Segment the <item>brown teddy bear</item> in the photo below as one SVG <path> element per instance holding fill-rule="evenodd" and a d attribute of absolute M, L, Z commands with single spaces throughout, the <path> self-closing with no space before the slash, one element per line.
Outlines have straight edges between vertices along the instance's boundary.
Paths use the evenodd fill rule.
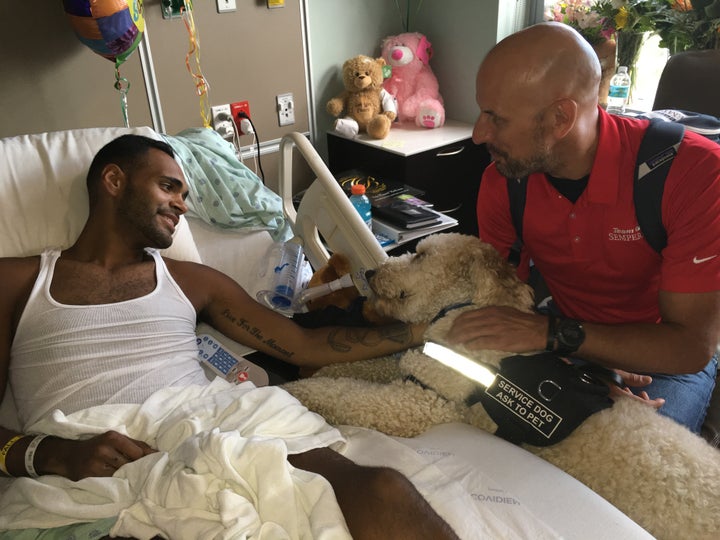
<path fill-rule="evenodd" d="M 362 55 L 348 59 L 342 67 L 343 82 L 345 90 L 338 96 L 328 101 L 326 108 L 329 113 L 335 117 L 339 117 L 344 113 L 343 117 L 336 120 L 334 128 L 337 132 L 350 137 L 354 137 L 360 132 L 366 132 L 371 138 L 382 139 L 388 135 L 392 122 L 396 117 L 397 107 L 393 97 L 382 88 L 383 79 L 383 68 L 386 64 L 382 58 L 377 59 Z"/>

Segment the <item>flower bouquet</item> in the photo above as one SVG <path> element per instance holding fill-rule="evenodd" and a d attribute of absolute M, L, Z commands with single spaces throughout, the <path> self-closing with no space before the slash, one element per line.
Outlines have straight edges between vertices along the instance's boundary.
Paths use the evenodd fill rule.
<path fill-rule="evenodd" d="M 545 20 L 561 22 L 574 28 L 592 45 L 596 45 L 610 39 L 614 33 L 614 25 L 608 17 L 597 9 L 597 0 L 564 0 L 556 3 L 545 11 Z"/>
<path fill-rule="evenodd" d="M 646 34 L 655 31 L 655 24 L 657 12 L 657 2 L 665 0 L 601 0 L 596 7 L 603 16 L 607 17 L 614 32 L 617 45 L 617 64 L 623 66 L 627 66 L 631 73 L 637 61 L 641 45 Z"/>
<path fill-rule="evenodd" d="M 606 107 L 609 90 L 609 82 L 615 71 L 616 61 L 616 42 L 612 39 L 615 31 L 613 22 L 598 10 L 596 0 L 564 0 L 558 2 L 546 10 L 545 15 L 546 20 L 564 23 L 572 27 L 589 42 L 597 54 L 601 67 L 601 78 L 598 95 L 600 105 Z"/>

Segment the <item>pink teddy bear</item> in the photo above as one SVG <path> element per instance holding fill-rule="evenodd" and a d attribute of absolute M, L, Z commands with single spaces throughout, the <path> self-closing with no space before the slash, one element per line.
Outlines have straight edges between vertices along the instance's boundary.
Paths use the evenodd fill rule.
<path fill-rule="evenodd" d="M 443 126 L 445 119 L 445 112 L 442 98 L 439 93 L 439 84 L 429 65 L 429 61 L 432 55 L 432 46 L 425 36 L 419 33 L 404 33 L 394 36 L 389 36 L 382 42 L 382 57 L 392 70 L 391 75 L 383 84 L 384 89 L 394 96 L 398 105 L 398 118 L 400 122 L 413 122 L 420 127 L 433 128 Z"/>

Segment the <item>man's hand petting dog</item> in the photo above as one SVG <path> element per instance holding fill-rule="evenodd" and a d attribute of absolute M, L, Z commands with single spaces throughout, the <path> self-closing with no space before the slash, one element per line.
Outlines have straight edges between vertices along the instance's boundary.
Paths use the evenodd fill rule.
<path fill-rule="evenodd" d="M 545 349 L 547 334 L 547 318 L 506 306 L 490 306 L 463 312 L 455 320 L 446 338 L 450 344 L 461 344 L 471 350 L 494 350 L 520 353 Z"/>
<path fill-rule="evenodd" d="M 505 306 L 493 306 L 464 312 L 456 318 L 447 336 L 449 343 L 461 344 L 471 350 L 488 349 L 522 353 L 532 350 L 542 350 L 545 346 L 547 327 L 546 318 Z M 662 398 L 651 399 L 645 391 L 633 392 L 632 388 L 641 388 L 649 384 L 653 379 L 649 376 L 615 369 L 626 385 L 623 389 L 615 385 L 610 385 L 610 396 L 614 401 L 621 397 L 631 397 L 658 410 L 666 401 Z"/>

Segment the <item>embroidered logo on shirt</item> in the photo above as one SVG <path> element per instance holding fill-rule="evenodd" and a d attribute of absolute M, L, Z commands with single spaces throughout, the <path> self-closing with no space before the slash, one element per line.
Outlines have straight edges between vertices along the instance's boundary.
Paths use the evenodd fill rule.
<path fill-rule="evenodd" d="M 621 241 L 628 242 L 640 240 L 644 237 L 643 236 L 640 230 L 640 227 L 636 225 L 635 227 L 630 228 L 612 227 L 611 231 L 608 235 L 608 240 L 613 241 Z"/>
<path fill-rule="evenodd" d="M 693 259 L 693 263 L 696 264 L 700 264 L 708 261 L 713 259 L 718 256 L 717 255 L 713 255 L 711 256 L 702 258 L 698 258 L 696 255 Z"/>

